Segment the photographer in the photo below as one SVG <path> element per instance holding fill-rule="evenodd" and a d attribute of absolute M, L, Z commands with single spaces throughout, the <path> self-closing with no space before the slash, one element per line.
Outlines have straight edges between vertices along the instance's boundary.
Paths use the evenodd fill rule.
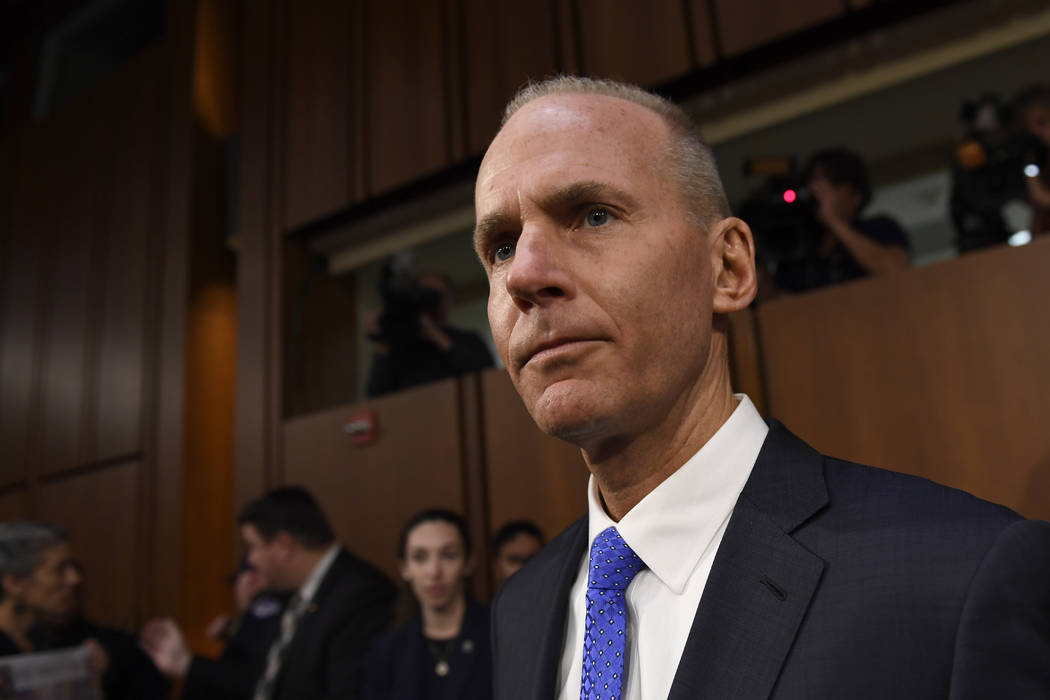
<path fill-rule="evenodd" d="M 1050 233 L 1050 158 L 1046 157 L 1047 152 L 1046 148 L 1050 146 L 1050 85 L 1033 85 L 1016 96 L 1012 104 L 1012 109 L 1015 132 L 1032 136 L 1042 145 L 1042 162 L 1036 163 L 1039 171 L 1026 177 L 1026 183 L 1028 198 L 1033 210 L 1032 234 Z"/>
<path fill-rule="evenodd" d="M 473 332 L 462 331 L 446 325 L 446 317 L 451 304 L 451 290 L 448 280 L 442 275 L 388 272 L 381 289 L 385 306 L 381 314 L 370 319 L 368 333 L 374 348 L 373 362 L 366 389 L 367 396 L 371 397 L 491 367 L 493 363 L 490 351 L 482 339 Z"/>
<path fill-rule="evenodd" d="M 872 196 L 866 167 L 858 155 L 845 149 L 835 148 L 821 151 L 812 157 L 806 169 L 805 182 L 814 202 L 814 213 L 823 231 L 813 251 L 806 258 L 784 261 L 777 266 L 773 281 L 778 288 L 792 292 L 801 292 L 870 275 L 877 275 L 908 268 L 911 262 L 906 234 L 895 220 L 885 216 L 860 218 L 860 213 Z"/>

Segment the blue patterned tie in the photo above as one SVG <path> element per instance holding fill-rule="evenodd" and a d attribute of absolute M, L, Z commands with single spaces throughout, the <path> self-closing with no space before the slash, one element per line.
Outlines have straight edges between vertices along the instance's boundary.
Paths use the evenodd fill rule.
<path fill-rule="evenodd" d="M 587 592 L 581 693 L 580 700 L 621 700 L 624 681 L 627 650 L 627 611 L 625 593 L 635 575 L 646 568 L 645 564 L 624 541 L 614 527 L 609 527 L 598 535 L 592 544 Z"/>

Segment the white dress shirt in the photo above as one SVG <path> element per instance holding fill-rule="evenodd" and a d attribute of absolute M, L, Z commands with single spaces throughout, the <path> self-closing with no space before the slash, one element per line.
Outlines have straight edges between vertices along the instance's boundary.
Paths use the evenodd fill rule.
<path fill-rule="evenodd" d="M 698 452 L 629 511 L 618 523 L 611 520 L 602 505 L 592 476 L 588 484 L 589 540 L 571 591 L 558 681 L 558 700 L 580 700 L 586 591 L 590 544 L 604 529 L 614 525 L 626 542 L 649 567 L 637 575 L 626 592 L 629 619 L 627 684 L 621 700 L 663 700 L 667 698 L 719 545 L 738 498 L 750 474 L 769 429 L 745 394 L 736 394 L 739 403 L 730 417 Z"/>
<path fill-rule="evenodd" d="M 307 605 L 312 602 L 314 596 L 323 579 L 340 551 L 340 545 L 337 543 L 333 543 L 319 562 L 314 567 L 310 575 L 298 591 L 298 596 L 303 606 Z"/>

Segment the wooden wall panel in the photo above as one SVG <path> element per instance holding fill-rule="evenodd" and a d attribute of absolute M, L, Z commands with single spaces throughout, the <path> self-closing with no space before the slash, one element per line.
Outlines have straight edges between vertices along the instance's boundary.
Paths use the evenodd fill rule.
<path fill-rule="evenodd" d="M 288 421 L 284 430 L 284 482 L 306 486 L 318 498 L 342 543 L 381 568 L 397 581 L 396 557 L 400 529 L 411 515 L 427 507 L 445 507 L 462 513 L 465 509 L 460 423 L 456 381 L 448 380 L 438 383 Z M 353 447 L 343 429 L 351 415 L 361 411 L 374 411 L 380 434 L 375 445 Z"/>
<path fill-rule="evenodd" d="M 1050 518 L 1050 438 L 1046 418 L 1050 388 L 1050 325 L 1046 321 L 1045 299 L 1050 298 L 1050 240 L 1040 240 L 1021 249 L 995 249 L 886 278 L 867 280 L 796 297 L 773 300 L 759 309 L 769 411 L 816 448 L 831 455 L 928 477 L 1014 508 L 1028 517 Z"/>
<path fill-rule="evenodd" d="M 446 15 L 444 2 L 417 3 L 412 0 L 367 0 L 364 24 L 367 47 L 365 56 L 367 120 L 366 126 L 368 193 L 376 194 L 438 171 L 459 155 L 450 152 L 449 100 L 454 99 L 449 93 L 449 56 L 445 55 Z"/>
<path fill-rule="evenodd" d="M 284 306 L 283 395 L 285 416 L 295 416 L 313 412 L 352 401 L 358 397 L 356 390 L 357 346 L 360 329 L 357 319 L 356 288 L 353 274 L 330 277 L 323 258 L 312 255 L 301 245 L 290 241 L 285 247 L 284 264 L 285 293 Z"/>
<path fill-rule="evenodd" d="M 556 35 L 557 25 L 553 3 L 525 3 L 514 0 L 465 0 L 465 54 L 464 71 L 466 78 L 468 149 L 471 154 L 482 154 L 498 129 L 504 106 L 513 94 L 530 79 L 539 79 L 559 72 Z"/>
<path fill-rule="evenodd" d="M 348 205 L 351 197 L 350 136 L 352 132 L 351 96 L 354 92 L 350 35 L 354 3 L 337 0 L 290 4 L 287 85 L 285 159 L 288 167 L 285 181 L 286 203 L 286 228 L 293 228 Z"/>
<path fill-rule="evenodd" d="M 594 76 L 612 78 L 646 86 L 654 86 L 687 73 L 692 66 L 683 0 L 651 0 L 642 4 L 631 0 L 579 0 L 579 24 L 577 31 L 583 73 Z"/>
<path fill-rule="evenodd" d="M 28 129 L 21 133 L 18 144 L 11 149 L 15 154 L 18 176 L 15 180 L 10 217 L 10 228 L 4 259 L 3 287 L 0 296 L 0 374 L 0 453 L 5 457 L 0 462 L 0 481 L 7 483 L 26 479 L 29 466 L 31 417 L 35 409 L 36 378 L 39 360 L 39 318 L 41 299 L 40 279 L 43 262 L 43 232 L 47 227 L 49 193 L 46 188 L 48 154 L 44 151 L 46 143 L 37 130 Z"/>
<path fill-rule="evenodd" d="M 481 375 L 484 415 L 485 455 L 488 477 L 489 518 L 493 532 L 509 520 L 528 519 L 536 521 L 549 539 L 587 512 L 586 489 L 589 473 L 578 448 L 541 432 L 529 417 L 505 370 L 490 370 Z"/>
<path fill-rule="evenodd" d="M 85 608 L 88 616 L 112 624 L 134 627 L 137 623 L 135 606 L 139 561 L 136 555 L 136 538 L 140 524 L 137 518 L 137 482 L 140 464 L 126 463 L 61 479 L 41 486 L 39 500 L 39 518 L 59 525 L 69 531 L 76 556 L 83 562 L 85 570 Z"/>
<path fill-rule="evenodd" d="M 28 512 L 28 492 L 24 489 L 20 488 L 15 490 L 4 492 L 0 495 L 0 522 L 4 522 L 25 519 Z"/>
<path fill-rule="evenodd" d="M 804 2 L 794 2 L 790 0 L 712 0 L 715 4 L 717 14 L 721 44 L 726 55 L 731 56 L 837 17 L 846 11 L 842 0 L 808 0 Z"/>
<path fill-rule="evenodd" d="M 715 33 L 716 29 L 713 20 L 710 4 L 712 0 L 687 0 L 689 19 L 692 29 L 692 56 L 695 67 L 705 67 L 711 65 L 719 58 L 717 41 Z"/>
<path fill-rule="evenodd" d="M 108 231 L 100 238 L 105 247 L 99 269 L 102 285 L 99 297 L 99 320 L 95 340 L 97 346 L 92 369 L 95 390 L 88 416 L 93 449 L 85 458 L 93 462 L 131 454 L 142 449 L 142 420 L 147 319 L 148 240 L 153 233 L 150 220 L 150 199 L 155 162 L 143 154 L 149 154 L 158 129 L 154 121 L 142 118 L 142 113 L 156 113 L 158 96 L 155 76 L 161 65 L 159 53 L 153 52 L 135 64 L 127 77 L 134 88 L 110 89 L 106 98 L 113 109 L 106 127 L 116 135 L 104 157 L 111 162 L 112 176 L 109 187 L 101 195 L 107 209 Z"/>
<path fill-rule="evenodd" d="M 284 19 L 275 10 L 273 0 L 259 3 L 243 17 L 240 71 L 243 107 L 239 190 L 237 194 L 238 226 L 237 315 L 238 326 L 237 385 L 235 413 L 235 506 L 242 505 L 275 483 L 276 464 L 280 456 L 275 446 L 278 437 L 280 372 L 274 370 L 274 354 L 279 351 L 280 336 L 275 331 L 273 300 L 281 290 L 280 268 L 274 255 L 274 239 L 281 239 L 280 222 L 284 220 L 278 194 L 279 149 L 271 134 L 279 132 L 277 114 L 283 112 L 276 95 L 275 75 L 281 54 L 275 37 Z"/>
<path fill-rule="evenodd" d="M 52 228 L 42 232 L 47 241 L 47 270 L 42 276 L 46 289 L 41 385 L 40 472 L 44 474 L 71 468 L 83 462 L 87 436 L 84 423 L 85 409 L 91 395 L 90 376 L 87 371 L 92 353 L 92 326 L 95 320 L 95 295 L 101 285 L 96 256 L 107 227 L 102 195 L 111 184 L 108 168 L 111 162 L 105 155 L 110 134 L 99 111 L 83 95 L 45 125 L 57 145 L 54 155 L 61 159 L 63 168 L 50 168 L 49 184 L 54 200 L 55 217 Z"/>

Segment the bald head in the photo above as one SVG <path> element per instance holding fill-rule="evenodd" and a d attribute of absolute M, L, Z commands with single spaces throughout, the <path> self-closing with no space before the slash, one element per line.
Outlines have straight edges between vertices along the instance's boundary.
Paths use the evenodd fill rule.
<path fill-rule="evenodd" d="M 664 168 L 666 173 L 679 187 L 683 205 L 696 223 L 703 226 L 730 216 L 731 212 L 711 149 L 703 139 L 695 123 L 683 109 L 669 100 L 630 84 L 575 76 L 559 76 L 542 81 L 530 83 L 520 90 L 506 106 L 501 124 L 505 125 L 521 108 L 537 99 L 558 95 L 598 95 L 626 101 L 645 108 L 659 117 L 666 127 L 668 137 L 662 148 L 652 153 L 652 157 Z"/>

